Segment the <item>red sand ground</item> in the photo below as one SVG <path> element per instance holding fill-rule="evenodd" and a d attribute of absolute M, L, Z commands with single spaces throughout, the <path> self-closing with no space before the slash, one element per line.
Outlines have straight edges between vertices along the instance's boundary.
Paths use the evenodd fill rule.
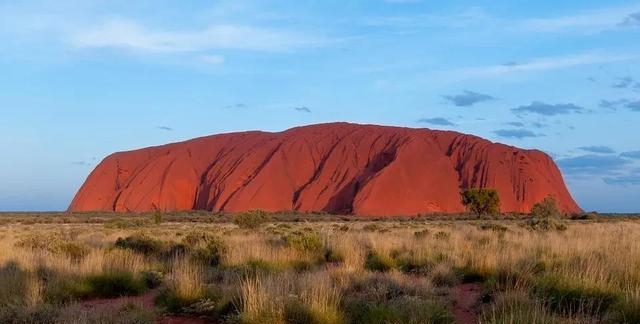
<path fill-rule="evenodd" d="M 69 207 L 69 211 L 149 211 L 206 210 L 234 212 L 255 209 L 270 211 L 320 211 L 361 215 L 414 215 L 420 213 L 455 213 L 465 211 L 460 201 L 460 188 L 481 187 L 496 188 L 500 194 L 502 212 L 528 212 L 532 205 L 550 195 L 556 198 L 563 211 L 576 212 L 581 210 L 567 191 L 560 172 L 550 157 L 541 151 L 520 149 L 455 132 L 341 123 L 332 123 L 300 127 L 277 133 L 249 132 L 215 135 L 167 145 L 113 154 L 100 163 L 87 179 Z"/>
<path fill-rule="evenodd" d="M 452 294 L 453 301 L 452 308 L 452 312 L 455 322 L 459 324 L 471 324 L 478 323 L 477 313 L 475 309 L 482 291 L 482 286 L 478 283 L 465 283 L 452 287 Z"/>
<path fill-rule="evenodd" d="M 82 306 L 90 309 L 117 309 L 125 305 L 130 304 L 138 305 L 142 308 L 152 312 L 155 311 L 155 306 L 154 302 L 158 294 L 158 290 L 153 290 L 141 296 L 135 296 L 105 299 L 98 299 L 85 301 L 81 303 Z M 198 318 L 182 316 L 162 315 L 157 318 L 156 323 L 159 324 L 203 324 L 207 322 L 202 319 Z"/>

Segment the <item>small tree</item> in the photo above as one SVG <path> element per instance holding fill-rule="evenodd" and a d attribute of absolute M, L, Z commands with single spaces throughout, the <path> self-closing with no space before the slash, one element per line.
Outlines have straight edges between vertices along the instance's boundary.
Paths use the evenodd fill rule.
<path fill-rule="evenodd" d="M 153 220 L 156 225 L 158 225 L 162 223 L 163 219 L 163 213 L 162 209 L 158 207 L 154 202 L 152 205 L 154 211 L 153 216 Z"/>
<path fill-rule="evenodd" d="M 561 213 L 554 198 L 549 196 L 544 199 L 538 203 L 534 204 L 531 210 L 531 216 L 541 219 L 547 219 L 560 218 Z"/>
<path fill-rule="evenodd" d="M 554 198 L 550 196 L 533 205 L 531 212 L 532 218 L 527 222 L 532 229 L 537 230 L 549 231 L 550 230 L 557 230 L 562 231 L 567 229 L 567 227 L 563 222 L 559 220 L 561 213 Z"/>
<path fill-rule="evenodd" d="M 497 190 L 484 188 L 473 188 L 461 192 L 462 203 L 464 204 L 469 211 L 474 213 L 478 216 L 493 215 L 500 213 L 500 199 Z"/>

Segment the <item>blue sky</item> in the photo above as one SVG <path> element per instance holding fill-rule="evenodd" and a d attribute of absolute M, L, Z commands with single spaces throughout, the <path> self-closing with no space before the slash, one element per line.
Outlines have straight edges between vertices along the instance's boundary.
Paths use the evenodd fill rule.
<path fill-rule="evenodd" d="M 432 1 L 406 0 L 332 1 L 272 1 L 268 0 L 196 1 L 76 1 L 24 1 L 0 1 L 0 152 L 0 210 L 64 210 L 89 172 L 109 153 L 216 133 L 256 129 L 276 131 L 303 124 L 343 121 L 454 130 L 525 148 L 539 148 L 549 153 L 558 163 L 575 198 L 584 209 L 608 212 L 640 212 L 640 136 L 637 131 L 640 113 L 640 1 Z"/>

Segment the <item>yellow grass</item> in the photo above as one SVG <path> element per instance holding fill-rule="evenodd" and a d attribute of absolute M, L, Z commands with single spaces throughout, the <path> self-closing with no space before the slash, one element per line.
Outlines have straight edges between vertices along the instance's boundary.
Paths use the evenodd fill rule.
<path fill-rule="evenodd" d="M 268 318 L 271 323 L 285 323 L 289 305 L 293 300 L 315 317 L 324 318 L 324 323 L 341 323 L 346 319 L 341 301 L 353 278 L 365 278 L 372 273 L 364 267 L 367 252 L 373 251 L 383 258 L 397 262 L 398 256 L 427 268 L 418 274 L 406 273 L 397 265 L 384 276 L 401 286 L 415 286 L 415 276 L 420 276 L 420 289 L 449 303 L 448 286 L 459 282 L 462 275 L 472 274 L 489 283 L 497 300 L 481 308 L 483 322 L 513 323 L 522 318 L 539 318 L 541 322 L 567 322 L 579 320 L 576 315 L 554 313 L 544 301 L 533 294 L 543 275 L 551 276 L 580 289 L 590 289 L 616 296 L 616 302 L 626 309 L 640 309 L 640 223 L 632 221 L 606 222 L 569 222 L 567 231 L 535 231 L 515 222 L 504 222 L 505 232 L 481 229 L 478 222 L 461 222 L 377 222 L 378 229 L 363 230 L 360 223 L 290 223 L 286 226 L 268 225 L 257 231 L 238 230 L 231 224 L 164 224 L 132 229 L 116 229 L 94 224 L 68 225 L 3 225 L 0 231 L 0 308 L 18 303 L 31 308 L 45 304 L 43 294 L 46 284 L 37 274 L 42 268 L 63 275 L 87 276 L 118 270 L 139 274 L 149 270 L 159 270 L 165 273 L 163 285 L 184 300 L 197 300 L 205 297 L 207 289 L 221 284 L 220 290 L 238 294 L 239 316 L 246 322 L 261 322 Z M 141 231 L 158 240 L 178 242 L 196 227 L 201 231 L 218 235 L 228 247 L 217 270 L 224 273 L 225 283 L 209 278 L 212 268 L 193 261 L 186 255 L 166 260 L 112 247 L 115 240 Z M 323 246 L 341 256 L 342 263 L 322 263 L 322 251 L 317 253 L 301 250 L 283 243 L 282 236 L 295 232 L 318 232 L 325 242 Z M 55 249 L 33 249 L 19 244 L 34 236 L 39 238 L 54 237 L 85 247 L 89 253 L 75 259 Z M 258 259 L 275 266 L 275 273 L 235 273 L 243 266 Z M 300 261 L 310 262 L 313 268 L 295 271 L 292 265 Z M 429 234 L 413 235 L 426 229 Z M 9 267 L 16 267 L 21 271 L 13 271 Z"/>

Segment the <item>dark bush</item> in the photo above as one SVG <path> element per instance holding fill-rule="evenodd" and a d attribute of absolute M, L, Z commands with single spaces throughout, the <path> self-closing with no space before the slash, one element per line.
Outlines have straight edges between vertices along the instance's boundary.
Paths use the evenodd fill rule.
<path fill-rule="evenodd" d="M 367 224 L 362 227 L 362 230 L 372 232 L 376 231 L 380 231 L 381 229 L 380 225 L 373 223 L 369 224 Z"/>
<path fill-rule="evenodd" d="M 144 271 L 140 273 L 140 277 L 145 286 L 151 289 L 152 289 L 159 287 L 162 283 L 162 281 L 164 276 L 161 272 L 155 271 Z"/>
<path fill-rule="evenodd" d="M 77 297 L 104 298 L 111 298 L 125 296 L 132 296 L 139 295 L 144 292 L 147 288 L 144 281 L 138 278 L 135 278 L 132 273 L 123 271 L 115 271 L 97 275 L 90 276 L 85 279 L 90 289 L 87 293 L 87 296 L 79 296 Z"/>
<path fill-rule="evenodd" d="M 450 233 L 442 231 L 438 231 L 440 232 L 435 233 L 435 238 L 439 240 L 448 240 L 450 237 Z"/>
<path fill-rule="evenodd" d="M 159 306 L 169 313 L 178 314 L 182 313 L 191 315 L 204 316 L 210 319 L 216 320 L 220 320 L 229 315 L 238 311 L 235 305 L 240 305 L 239 301 L 231 299 L 233 297 L 226 297 L 219 292 L 211 289 L 207 289 L 202 297 L 193 299 L 186 299 L 178 295 L 171 289 L 166 288 L 161 290 L 155 302 Z"/>
<path fill-rule="evenodd" d="M 414 232 L 414 237 L 417 239 L 421 239 L 427 237 L 430 233 L 431 232 L 427 229 L 425 229 L 418 231 Z"/>
<path fill-rule="evenodd" d="M 233 222 L 241 228 L 246 229 L 256 229 L 260 227 L 264 223 L 268 221 L 267 213 L 261 210 L 252 210 L 254 211 L 249 211 L 241 213 L 235 214 L 233 217 Z"/>
<path fill-rule="evenodd" d="M 123 249 L 127 249 L 146 255 L 159 255 L 163 250 L 165 244 L 162 242 L 141 234 L 137 234 L 124 238 L 118 238 L 115 243 L 115 247 Z"/>
<path fill-rule="evenodd" d="M 110 298 L 139 295 L 146 291 L 147 287 L 145 280 L 141 277 L 136 277 L 132 273 L 124 271 L 111 271 L 105 273 L 83 277 L 72 276 L 64 277 L 58 277 L 52 282 L 46 284 L 43 294 L 45 300 L 52 303 L 56 303 L 95 298 Z"/>
<path fill-rule="evenodd" d="M 482 230 L 489 230 L 500 233 L 505 232 L 509 229 L 505 226 L 500 224 L 494 223 L 483 223 L 479 225 L 479 228 Z"/>
<path fill-rule="evenodd" d="M 340 254 L 340 253 L 329 247 L 325 247 L 324 252 L 324 261 L 331 263 L 340 263 L 344 261 L 344 256 Z"/>

